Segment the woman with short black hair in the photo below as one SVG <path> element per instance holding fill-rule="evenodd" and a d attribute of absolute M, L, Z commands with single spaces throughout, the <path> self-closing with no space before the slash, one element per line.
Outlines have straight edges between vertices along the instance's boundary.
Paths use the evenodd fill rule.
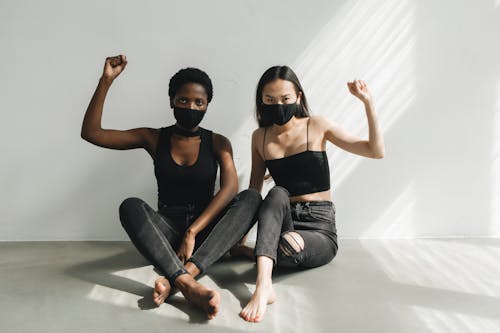
<path fill-rule="evenodd" d="M 233 160 L 231 142 L 225 137 L 199 126 L 212 99 L 213 91 L 211 80 L 205 72 L 195 68 L 183 68 L 171 78 L 168 92 L 176 121 L 174 125 L 158 128 L 143 127 L 126 130 L 102 129 L 101 124 L 102 113 L 106 94 L 112 83 L 128 64 L 124 54 L 106 59 L 103 73 L 86 112 L 82 126 L 81 136 L 89 142 L 102 147 L 121 150 L 139 148 L 145 149 L 153 159 L 158 188 L 158 211 L 152 208 L 140 198 L 128 198 L 123 201 L 119 209 L 121 223 L 135 246 L 165 276 L 156 280 L 153 297 L 154 302 L 159 305 L 165 301 L 174 286 L 178 287 L 187 300 L 204 309 L 211 320 L 218 312 L 220 296 L 216 291 L 210 290 L 193 279 L 222 256 L 248 231 L 255 221 L 255 214 L 261 202 L 261 197 L 258 191 L 250 189 L 237 194 L 238 180 Z M 220 167 L 220 189 L 214 196 L 214 186 L 218 167 Z"/>

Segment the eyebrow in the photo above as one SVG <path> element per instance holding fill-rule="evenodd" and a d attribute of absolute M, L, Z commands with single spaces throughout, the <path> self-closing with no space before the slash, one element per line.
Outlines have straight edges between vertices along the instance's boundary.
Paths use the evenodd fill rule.
<path fill-rule="evenodd" d="M 290 93 L 282 95 L 279 97 L 283 97 L 290 96 Z M 274 96 L 269 95 L 265 95 L 265 97 L 275 98 L 274 97 Z"/>

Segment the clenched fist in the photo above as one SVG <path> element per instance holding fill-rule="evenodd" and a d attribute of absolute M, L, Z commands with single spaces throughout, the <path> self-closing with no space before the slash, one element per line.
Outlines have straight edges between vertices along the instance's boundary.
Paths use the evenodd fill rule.
<path fill-rule="evenodd" d="M 112 57 L 107 57 L 105 63 L 103 73 L 103 78 L 107 80 L 112 81 L 124 70 L 127 64 L 127 60 L 125 55 L 120 55 Z"/>
<path fill-rule="evenodd" d="M 372 97 L 370 92 L 365 82 L 361 80 L 353 80 L 352 82 L 348 82 L 347 85 L 351 94 L 355 96 L 361 100 L 362 102 L 367 103 L 372 101 Z"/>

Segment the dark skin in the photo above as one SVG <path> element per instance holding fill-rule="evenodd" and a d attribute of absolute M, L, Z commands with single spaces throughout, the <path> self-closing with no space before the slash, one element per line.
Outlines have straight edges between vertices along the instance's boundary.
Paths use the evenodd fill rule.
<path fill-rule="evenodd" d="M 92 144 L 109 149 L 123 150 L 141 148 L 147 151 L 153 160 L 157 159 L 155 154 L 161 129 L 144 127 L 123 130 L 103 129 L 101 123 L 103 108 L 106 95 L 112 83 L 125 68 L 128 62 L 124 55 L 106 58 L 103 73 L 85 114 L 82 126 L 81 137 Z M 237 193 L 238 189 L 238 180 L 230 141 L 225 137 L 219 134 L 213 133 L 213 149 L 220 167 L 220 189 L 206 208 L 187 230 L 176 255 L 184 262 L 191 257 L 195 244 L 195 237 L 200 232 L 221 212 Z M 197 83 L 185 83 L 176 93 L 169 103 L 171 107 L 175 106 L 206 111 L 208 106 L 207 94 L 205 88 Z M 171 138 L 171 149 L 170 154 L 176 163 L 182 165 L 191 165 L 195 163 L 198 157 L 200 142 L 200 137 L 185 137 L 174 134 Z M 198 300 L 199 290 L 189 290 L 197 287 L 188 277 L 192 278 L 199 274 L 197 267 L 189 261 L 185 266 L 191 276 L 184 274 L 179 276 L 176 283 L 186 297 L 207 310 L 209 318 L 215 316 L 216 311 L 211 311 L 213 304 L 208 305 Z M 155 285 L 155 303 L 161 304 L 168 295 L 170 288 L 166 279 L 162 279 L 160 283 L 168 288 L 167 293 L 162 287 L 160 292 Z M 198 127 L 189 130 L 196 131 Z M 212 294 L 210 301 L 214 299 Z"/>

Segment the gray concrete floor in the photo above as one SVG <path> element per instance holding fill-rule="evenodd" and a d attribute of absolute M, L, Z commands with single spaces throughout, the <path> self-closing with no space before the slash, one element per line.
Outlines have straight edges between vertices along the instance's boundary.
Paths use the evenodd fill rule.
<path fill-rule="evenodd" d="M 307 332 L 500 332 L 500 239 L 427 239 L 423 240 L 340 240 L 340 252 L 331 264 L 318 268 L 304 271 L 279 271 L 275 273 L 275 287 L 278 297 L 277 302 L 269 307 L 263 322 L 257 324 L 245 322 L 237 316 L 254 289 L 255 267 L 252 262 L 242 259 L 226 259 L 214 265 L 199 281 L 221 292 L 222 300 L 220 314 L 213 321 L 206 321 L 202 312 L 186 303 L 180 294 L 173 297 L 169 303 L 157 308 L 151 302 L 152 285 L 158 274 L 140 256 L 129 242 L 0 242 L 0 332 Z"/>

